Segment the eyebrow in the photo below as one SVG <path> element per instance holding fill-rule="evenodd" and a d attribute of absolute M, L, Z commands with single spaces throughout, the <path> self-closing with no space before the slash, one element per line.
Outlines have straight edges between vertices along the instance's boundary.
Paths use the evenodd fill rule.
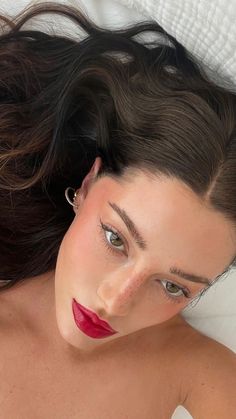
<path fill-rule="evenodd" d="M 125 224 L 127 228 L 136 242 L 140 249 L 145 250 L 147 249 L 147 244 L 140 233 L 134 223 L 128 215 L 125 210 L 120 208 L 117 204 L 109 202 L 108 201 L 109 204 L 116 213 L 118 214 Z"/>
<path fill-rule="evenodd" d="M 125 224 L 128 230 L 141 250 L 147 250 L 148 247 L 146 242 L 138 230 L 134 223 L 128 215 L 126 211 L 118 206 L 117 204 L 110 202 L 108 202 L 108 203 L 114 211 L 118 214 Z M 191 281 L 191 282 L 207 284 L 207 285 L 211 286 L 212 282 L 212 280 L 203 276 L 198 275 L 190 273 L 188 273 L 177 267 L 174 266 L 170 268 L 169 272 L 182 278 Z"/>

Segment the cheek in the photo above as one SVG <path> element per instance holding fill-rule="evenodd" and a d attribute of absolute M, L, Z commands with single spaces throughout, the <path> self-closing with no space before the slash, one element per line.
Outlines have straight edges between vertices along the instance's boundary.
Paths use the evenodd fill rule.
<path fill-rule="evenodd" d="M 152 324 L 161 323 L 168 320 L 174 316 L 181 311 L 183 307 L 183 303 L 177 303 L 169 301 L 165 296 L 161 288 L 161 286 L 157 286 L 155 290 L 153 287 L 150 287 L 149 292 L 149 296 L 145 299 L 146 303 L 146 312 L 148 317 L 152 322 Z"/>
<path fill-rule="evenodd" d="M 61 245 L 63 252 L 63 266 L 65 269 L 70 271 L 73 270 L 74 274 L 84 271 L 84 273 L 89 272 L 98 271 L 101 264 L 102 254 L 102 247 L 101 240 L 99 237 L 98 222 L 95 221 L 85 222 L 77 220 L 71 224 L 71 225 L 65 236 Z"/>

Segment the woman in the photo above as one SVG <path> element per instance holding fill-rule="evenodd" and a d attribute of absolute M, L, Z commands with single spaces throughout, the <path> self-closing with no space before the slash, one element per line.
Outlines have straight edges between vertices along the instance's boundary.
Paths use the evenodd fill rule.
<path fill-rule="evenodd" d="M 112 31 L 99 28 L 74 8 L 47 3 L 32 7 L 13 21 L 2 16 L 3 28 L 0 42 L 1 82 L 0 133 L 1 143 L 1 272 L 2 286 L 0 295 L 1 373 L 1 418 L 102 418 L 169 419 L 178 405 L 183 405 L 195 418 L 234 419 L 235 413 L 236 360 L 233 351 L 193 329 L 181 316 L 181 310 L 199 299 L 201 295 L 235 264 L 236 120 L 236 95 L 213 84 L 181 45 L 155 22 L 146 22 L 121 30 Z M 22 28 L 30 18 L 46 11 L 69 17 L 88 33 L 84 39 L 74 39 Z M 157 37 L 148 42 L 140 36 L 149 32 Z"/>

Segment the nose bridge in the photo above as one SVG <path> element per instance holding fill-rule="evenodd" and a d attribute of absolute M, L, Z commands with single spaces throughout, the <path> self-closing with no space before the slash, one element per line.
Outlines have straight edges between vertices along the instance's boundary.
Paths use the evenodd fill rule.
<path fill-rule="evenodd" d="M 134 301 L 136 296 L 143 284 L 144 280 L 144 275 L 134 270 L 129 270 L 118 274 L 114 274 L 104 280 L 100 285 L 97 292 L 98 295 L 102 300 L 106 310 L 109 314 L 120 315 L 125 315 L 130 306 Z"/>

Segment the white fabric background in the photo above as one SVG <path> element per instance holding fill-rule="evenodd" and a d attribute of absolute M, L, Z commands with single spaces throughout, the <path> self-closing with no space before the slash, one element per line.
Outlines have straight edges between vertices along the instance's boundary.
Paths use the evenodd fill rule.
<path fill-rule="evenodd" d="M 236 92 L 236 0 L 230 0 L 207 0 L 175 0 L 171 1 L 167 0 L 121 0 L 117 1 L 111 0 L 69 0 L 59 2 L 74 5 L 80 5 L 96 23 L 102 26 L 111 28 L 120 27 L 132 22 L 140 21 L 149 17 L 156 19 L 168 32 L 174 36 L 202 62 L 212 79 Z M 195 328 L 227 346 L 236 353 L 236 273 L 232 272 L 213 286 L 202 298 L 195 307 L 182 310 L 183 317 Z M 16 3 L 12 0 L 1 0 L 0 12 L 7 12 L 12 16 L 30 2 L 29 0 L 21 0 Z M 171 419 L 188 419 L 192 416 L 182 407 L 178 407 Z M 59 15 L 53 29 L 61 31 L 61 21 Z M 67 21 L 66 25 L 68 33 L 74 34 L 71 23 Z M 41 25 L 45 28 L 45 19 L 52 23 L 53 19 L 43 16 Z M 37 25 L 38 29 L 41 24 L 39 19 Z"/>

